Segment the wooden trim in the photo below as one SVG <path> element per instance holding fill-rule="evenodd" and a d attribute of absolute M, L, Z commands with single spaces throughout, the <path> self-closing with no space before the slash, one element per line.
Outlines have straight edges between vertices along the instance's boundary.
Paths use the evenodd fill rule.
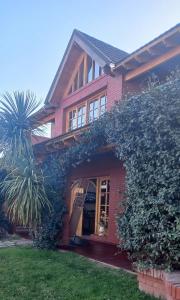
<path fill-rule="evenodd" d="M 157 45 L 161 43 L 164 43 L 164 40 L 171 38 L 175 35 L 180 33 L 180 26 L 174 26 L 176 27 L 167 31 L 169 32 L 166 32 L 158 37 L 154 39 L 145 45 L 141 47 L 135 51 L 126 58 L 121 62 L 117 64 L 116 69 L 117 69 L 122 66 L 123 66 L 123 64 L 134 58 L 136 56 L 142 55 L 140 54 L 149 50 L 148 49 Z"/>
<path fill-rule="evenodd" d="M 98 228 L 99 212 L 100 208 L 99 201 L 99 189 L 100 183 L 99 185 L 100 181 L 100 178 L 97 178 L 96 194 L 96 207 L 95 222 L 95 234 L 98 234 Z"/>
<path fill-rule="evenodd" d="M 158 57 L 143 65 L 139 67 L 138 67 L 132 71 L 128 72 L 125 76 L 125 81 L 131 80 L 132 79 L 146 72 L 163 63 L 178 55 L 180 55 L 180 46 L 177 46 L 177 47 L 169 51 L 165 54 Z"/>
<path fill-rule="evenodd" d="M 99 233 L 98 229 L 100 228 L 98 228 L 100 216 L 100 185 L 101 181 L 105 180 L 109 180 L 110 182 L 110 176 L 103 176 L 101 177 L 97 177 L 97 188 L 96 203 L 96 209 L 95 224 L 95 234 L 98 234 Z M 109 198 L 110 196 L 110 191 L 109 193 Z M 109 202 L 109 206 L 110 208 L 110 204 Z"/>
<path fill-rule="evenodd" d="M 66 90 L 65 88 L 65 92 L 64 95 L 67 96 L 71 86 L 73 86 L 73 92 L 75 91 L 74 88 L 74 81 L 77 74 L 79 70 L 81 64 L 86 55 L 84 52 L 83 55 L 82 53 L 77 61 L 76 66 L 73 71 L 68 84 Z M 79 85 L 79 73 L 78 75 L 78 87 Z"/>
<path fill-rule="evenodd" d="M 87 82 L 87 53 L 84 57 L 84 77 L 83 84 L 84 86 Z"/>
<path fill-rule="evenodd" d="M 103 96 L 105 96 L 107 100 L 107 96 L 106 89 L 105 91 L 101 91 L 101 92 L 93 96 L 92 96 L 86 100 L 78 103 L 79 104 L 70 107 L 66 109 L 65 113 L 66 125 L 66 129 L 65 127 L 66 132 L 69 132 L 69 112 L 74 111 L 72 110 L 76 110 L 76 114 L 78 115 L 78 109 L 83 106 L 87 107 L 86 108 L 86 124 L 85 124 L 86 126 L 89 122 L 89 104 L 97 99 L 99 99 Z M 100 111 L 99 112 L 100 114 Z"/>

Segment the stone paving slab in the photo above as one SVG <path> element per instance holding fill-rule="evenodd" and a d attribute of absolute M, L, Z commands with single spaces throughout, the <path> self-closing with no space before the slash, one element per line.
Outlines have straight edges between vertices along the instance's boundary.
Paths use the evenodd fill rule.
<path fill-rule="evenodd" d="M 9 241 L 9 240 L 0 241 L 0 248 L 12 247 L 21 245 L 22 246 L 28 245 L 32 245 L 32 241 L 31 240 L 23 239 L 20 239 L 18 240 Z"/>

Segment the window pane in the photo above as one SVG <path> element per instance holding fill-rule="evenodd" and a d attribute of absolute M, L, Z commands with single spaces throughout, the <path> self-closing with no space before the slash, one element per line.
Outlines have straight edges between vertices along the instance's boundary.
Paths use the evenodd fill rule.
<path fill-rule="evenodd" d="M 94 109 L 98 109 L 99 104 L 99 100 L 95 100 L 94 103 Z"/>
<path fill-rule="evenodd" d="M 93 110 L 90 110 L 89 113 L 89 122 L 92 122 L 93 120 Z"/>
<path fill-rule="evenodd" d="M 88 60 L 87 67 L 88 71 L 87 82 L 93 81 L 92 80 L 93 76 L 92 67 L 92 60 L 88 55 Z"/>
<path fill-rule="evenodd" d="M 106 179 L 100 182 L 100 207 L 99 211 L 100 211 L 99 219 L 99 223 L 101 228 L 99 230 L 100 235 L 105 235 L 107 231 L 108 227 L 109 211 L 109 199 L 110 181 Z"/>
<path fill-rule="evenodd" d="M 72 110 L 74 111 L 69 112 L 69 130 L 72 130 L 77 128 L 77 115 L 76 110 Z"/>
<path fill-rule="evenodd" d="M 76 129 L 77 125 L 77 121 L 76 118 L 72 120 L 72 129 Z"/>
<path fill-rule="evenodd" d="M 84 72 L 84 60 L 83 60 L 80 66 L 79 73 L 79 88 L 83 86 L 83 82 Z"/>
<path fill-rule="evenodd" d="M 102 98 L 101 96 L 100 103 L 100 115 L 104 114 L 106 110 L 106 98 L 104 95 Z"/>
<path fill-rule="evenodd" d="M 98 76 L 99 78 L 99 66 L 94 60 L 94 78 L 95 80 Z"/>
<path fill-rule="evenodd" d="M 106 97 L 104 96 L 102 97 L 101 98 L 101 106 L 106 105 Z"/>
<path fill-rule="evenodd" d="M 98 118 L 98 109 L 95 109 L 94 112 L 94 120 Z"/>
<path fill-rule="evenodd" d="M 83 106 L 79 108 L 78 111 L 78 128 L 84 126 L 85 124 L 86 117 L 85 119 L 86 115 L 86 108 L 87 107 Z"/>
<path fill-rule="evenodd" d="M 99 67 L 99 76 L 103 75 L 102 74 L 102 69 L 103 68 Z"/>
<path fill-rule="evenodd" d="M 74 81 L 74 90 L 77 90 L 78 88 L 78 72 L 77 74 Z"/>

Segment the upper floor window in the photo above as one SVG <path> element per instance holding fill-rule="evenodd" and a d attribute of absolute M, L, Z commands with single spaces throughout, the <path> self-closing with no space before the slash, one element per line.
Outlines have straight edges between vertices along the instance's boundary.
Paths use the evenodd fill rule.
<path fill-rule="evenodd" d="M 105 95 L 101 96 L 101 97 L 90 102 L 89 109 L 89 122 L 91 122 L 95 120 L 100 116 L 106 111 L 106 96 Z"/>
<path fill-rule="evenodd" d="M 77 71 L 73 77 L 73 79 L 68 91 L 68 95 L 80 88 L 87 83 L 88 83 L 93 80 L 100 76 L 102 73 L 102 68 L 98 65 L 96 61 L 91 58 L 91 57 L 87 55 L 85 56 L 84 56 L 77 70 Z"/>
<path fill-rule="evenodd" d="M 66 116 L 67 120 L 67 126 L 66 130 L 69 131 L 82 127 L 88 123 L 93 121 L 95 120 L 103 114 L 106 110 L 106 106 L 107 102 L 106 97 L 105 95 L 101 95 L 93 100 L 87 101 L 80 105 L 71 109 L 72 110 L 68 111 Z"/>
<path fill-rule="evenodd" d="M 82 127 L 86 124 L 86 106 L 84 105 L 81 106 L 76 108 L 70 111 L 69 114 L 68 131 L 74 130 L 74 129 Z"/>

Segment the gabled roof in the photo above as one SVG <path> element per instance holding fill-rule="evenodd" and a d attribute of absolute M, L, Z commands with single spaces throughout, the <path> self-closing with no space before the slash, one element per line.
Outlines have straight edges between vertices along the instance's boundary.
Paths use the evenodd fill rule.
<path fill-rule="evenodd" d="M 59 67 L 56 74 L 49 91 L 46 98 L 45 103 L 46 104 L 50 103 L 53 94 L 60 80 L 61 77 L 63 82 L 64 80 L 63 75 L 63 71 L 64 67 L 68 65 L 68 61 L 70 54 L 70 53 L 73 48 L 73 47 L 77 49 L 76 50 L 78 53 L 78 48 L 85 52 L 93 58 L 102 67 L 109 66 L 110 64 L 114 64 L 120 61 L 125 58 L 128 54 L 128 53 L 97 39 L 90 36 L 76 29 L 75 29 L 71 37 Z M 71 66 L 71 63 L 69 63 L 69 66 Z"/>
<path fill-rule="evenodd" d="M 103 56 L 107 64 L 110 63 L 116 63 L 125 58 L 128 54 L 128 53 L 100 40 L 97 39 L 82 32 L 77 30 L 75 30 L 78 35 L 82 37 L 85 41 L 93 47 L 95 51 L 96 51 L 101 55 Z"/>

